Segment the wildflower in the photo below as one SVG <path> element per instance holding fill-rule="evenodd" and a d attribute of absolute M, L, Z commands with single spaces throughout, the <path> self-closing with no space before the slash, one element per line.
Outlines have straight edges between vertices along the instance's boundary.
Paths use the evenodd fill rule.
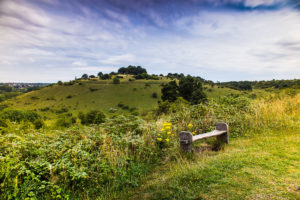
<path fill-rule="evenodd" d="M 174 134 L 171 135 L 174 137 Z"/>
<path fill-rule="evenodd" d="M 156 135 L 161 136 L 159 133 Z"/>
<path fill-rule="evenodd" d="M 164 127 L 163 129 L 162 127 L 161 131 L 165 131 Z"/>
<path fill-rule="evenodd" d="M 172 133 L 170 131 L 166 133 L 169 135 Z"/>
<path fill-rule="evenodd" d="M 158 141 L 162 141 L 162 138 L 157 138 Z"/>
<path fill-rule="evenodd" d="M 195 135 L 197 133 L 193 132 L 192 131 L 192 135 Z"/>
<path fill-rule="evenodd" d="M 165 122 L 164 124 L 163 122 L 163 126 L 171 126 L 171 123 Z"/>
<path fill-rule="evenodd" d="M 170 130 L 171 128 L 171 126 L 166 126 L 164 127 L 166 130 Z"/>
<path fill-rule="evenodd" d="M 188 124 L 189 129 L 190 127 L 194 127 L 193 126 L 192 124 Z"/>
<path fill-rule="evenodd" d="M 165 142 L 169 142 L 169 138 L 165 139 L 167 141 Z"/>

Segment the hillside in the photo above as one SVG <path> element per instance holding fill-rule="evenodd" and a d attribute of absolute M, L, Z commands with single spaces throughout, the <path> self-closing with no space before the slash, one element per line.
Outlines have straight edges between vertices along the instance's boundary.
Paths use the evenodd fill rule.
<path fill-rule="evenodd" d="M 120 84 L 113 84 L 111 80 L 101 80 L 97 79 L 81 80 L 67 82 L 61 85 L 56 84 L 50 85 L 39 90 L 33 91 L 19 96 L 14 99 L 7 101 L 11 107 L 18 109 L 33 110 L 35 109 L 42 114 L 51 115 L 55 110 L 66 109 L 70 112 L 77 114 L 80 111 L 100 110 L 108 114 L 111 108 L 123 113 L 124 109 L 119 108 L 117 104 L 121 103 L 130 108 L 136 108 L 141 113 L 146 112 L 156 107 L 161 95 L 161 84 L 168 82 L 172 80 L 165 77 L 159 80 L 140 80 L 128 81 L 133 77 L 129 76 L 124 76 L 124 78 L 120 80 Z M 206 88 L 205 92 L 209 98 L 218 98 L 218 97 L 230 94 L 238 94 L 242 92 L 228 88 L 220 88 L 216 87 L 212 88 L 206 84 L 205 88 Z M 157 94 L 157 98 L 152 97 L 153 92 Z"/>
<path fill-rule="evenodd" d="M 19 109 L 33 109 L 42 110 L 66 108 L 72 112 L 94 110 L 92 109 L 101 110 L 107 113 L 112 108 L 118 109 L 118 104 L 122 103 L 130 108 L 136 107 L 139 111 L 148 110 L 156 106 L 161 93 L 161 84 L 168 81 L 167 79 L 157 80 L 141 80 L 129 81 L 129 77 L 122 79 L 120 84 L 113 84 L 111 80 L 101 80 L 97 79 L 76 81 L 71 85 L 66 84 L 60 85 L 56 84 L 34 91 L 24 94 L 9 102 L 12 107 Z M 152 96 L 153 92 L 157 93 L 158 98 L 153 98 Z"/>

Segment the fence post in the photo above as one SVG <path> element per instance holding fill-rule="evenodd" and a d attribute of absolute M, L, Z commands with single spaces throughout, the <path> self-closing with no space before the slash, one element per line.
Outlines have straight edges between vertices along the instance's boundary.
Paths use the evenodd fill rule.
<path fill-rule="evenodd" d="M 222 131 L 226 131 L 226 133 L 221 135 L 217 136 L 217 140 L 221 143 L 225 143 L 228 144 L 229 142 L 229 132 L 228 125 L 226 123 L 218 122 L 216 125 L 216 130 Z"/>
<path fill-rule="evenodd" d="M 180 146 L 182 151 L 188 153 L 188 152 L 192 152 L 193 150 L 193 136 L 191 132 L 185 131 L 181 131 L 179 134 L 180 142 Z"/>

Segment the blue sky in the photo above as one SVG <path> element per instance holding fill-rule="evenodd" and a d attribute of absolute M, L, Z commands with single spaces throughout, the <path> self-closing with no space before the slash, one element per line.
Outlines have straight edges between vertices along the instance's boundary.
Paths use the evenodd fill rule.
<path fill-rule="evenodd" d="M 140 65 L 146 68 L 148 72 L 157 74 L 173 72 L 197 75 L 209 80 L 218 81 L 243 80 L 288 79 L 300 78 L 300 0 L 295 0 L 0 0 L 0 82 L 56 82 L 60 80 L 67 81 L 79 77 L 84 73 L 91 74 L 96 74 L 100 71 L 107 72 L 115 71 L 120 67 L 131 65 Z"/>

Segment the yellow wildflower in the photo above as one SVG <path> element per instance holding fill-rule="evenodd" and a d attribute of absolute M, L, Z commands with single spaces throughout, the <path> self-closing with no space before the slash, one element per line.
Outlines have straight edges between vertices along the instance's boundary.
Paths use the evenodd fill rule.
<path fill-rule="evenodd" d="M 163 126 L 171 126 L 171 123 L 165 122 L 164 124 L 163 122 Z"/>
<path fill-rule="evenodd" d="M 172 132 L 168 132 L 166 133 L 170 135 L 171 133 Z"/>
<path fill-rule="evenodd" d="M 188 124 L 188 127 L 193 127 L 193 125 L 192 124 Z"/>
<path fill-rule="evenodd" d="M 165 139 L 167 141 L 165 142 L 169 142 L 169 138 Z"/>
<path fill-rule="evenodd" d="M 194 135 L 197 133 L 193 132 L 191 133 Z"/>
<path fill-rule="evenodd" d="M 162 141 L 162 138 L 157 138 L 158 141 Z"/>
<path fill-rule="evenodd" d="M 171 135 L 174 136 L 174 134 Z"/>
<path fill-rule="evenodd" d="M 156 135 L 161 136 L 159 133 Z"/>
<path fill-rule="evenodd" d="M 163 129 L 162 127 L 161 131 L 165 131 L 164 127 Z"/>
<path fill-rule="evenodd" d="M 165 126 L 164 128 L 168 130 L 172 129 L 171 128 L 171 126 Z"/>

